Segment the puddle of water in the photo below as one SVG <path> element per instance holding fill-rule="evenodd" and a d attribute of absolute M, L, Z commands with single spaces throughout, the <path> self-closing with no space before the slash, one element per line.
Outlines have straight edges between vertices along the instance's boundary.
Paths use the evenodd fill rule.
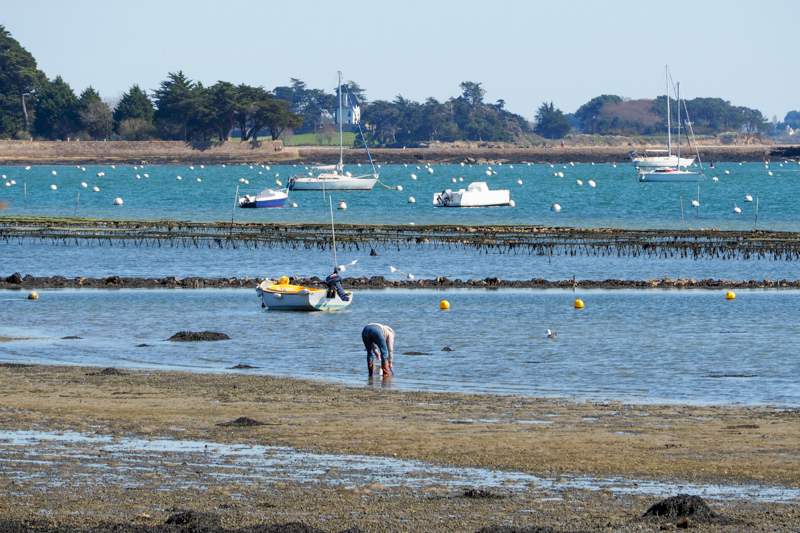
<path fill-rule="evenodd" d="M 137 479 L 138 474 L 164 474 L 160 490 L 170 490 L 175 487 L 198 486 L 198 471 L 202 473 L 201 484 L 210 485 L 222 482 L 233 482 L 243 485 L 263 485 L 288 479 L 306 483 L 324 483 L 346 487 L 359 487 L 368 485 L 405 486 L 416 490 L 441 485 L 454 492 L 469 487 L 482 487 L 504 492 L 555 492 L 571 489 L 604 490 L 627 495 L 641 494 L 663 497 L 680 493 L 689 493 L 720 500 L 747 499 L 766 502 L 800 501 L 800 489 L 760 485 L 710 485 L 615 478 L 572 477 L 542 478 L 523 472 L 441 466 L 422 462 L 356 455 L 318 454 L 299 451 L 292 448 L 237 444 L 231 445 L 202 441 L 161 439 L 123 438 L 73 432 L 0 431 L 0 471 L 7 479 L 34 480 L 40 489 L 67 484 L 117 483 L 127 486 L 153 485 L 153 479 Z M 75 475 L 71 481 L 48 475 L 48 471 L 68 466 Z M 51 455 L 51 460 L 41 460 L 43 454 Z"/>

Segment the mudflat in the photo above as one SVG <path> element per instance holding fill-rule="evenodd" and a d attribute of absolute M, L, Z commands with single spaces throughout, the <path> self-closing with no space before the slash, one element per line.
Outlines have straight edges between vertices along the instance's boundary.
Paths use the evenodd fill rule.
<path fill-rule="evenodd" d="M 554 531 L 655 531 L 688 525 L 697 531 L 797 530 L 800 526 L 800 501 L 768 502 L 747 496 L 753 485 L 766 489 L 800 487 L 800 411 L 786 408 L 728 406 L 644 405 L 506 396 L 400 391 L 403 375 L 349 386 L 259 375 L 251 373 L 208 374 L 9 364 L 0 364 L 0 515 L 8 525 L 53 531 L 123 524 L 122 528 L 160 528 L 171 515 L 185 510 L 216 515 L 225 531 L 300 522 L 310 531 L 468 531 L 494 527 L 550 528 Z M 200 441 L 214 446 L 267 446 L 319 454 L 372 457 L 458 469 L 482 469 L 502 475 L 521 473 L 552 481 L 511 488 L 466 484 L 460 487 L 341 483 L 336 468 L 326 468 L 313 480 L 287 473 L 267 483 L 247 483 L 229 459 L 201 463 L 186 460 L 169 451 L 155 458 L 129 452 L 108 453 L 103 444 L 126 441 Z M 679 526 L 675 517 L 642 518 L 649 507 L 689 484 L 751 487 L 738 498 L 719 499 L 701 493 L 716 517 L 699 516 Z M 69 442 L 57 451 L 44 439 L 35 445 L 13 444 L 10 436 L 30 431 L 54 435 L 79 433 L 90 437 Z M 664 496 L 636 491 L 636 486 L 655 483 L 676 491 Z M 602 480 L 597 486 L 568 482 L 586 477 Z"/>

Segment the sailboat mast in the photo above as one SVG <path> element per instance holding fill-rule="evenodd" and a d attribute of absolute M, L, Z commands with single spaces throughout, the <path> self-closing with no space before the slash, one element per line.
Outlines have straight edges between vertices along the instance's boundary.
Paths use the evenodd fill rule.
<path fill-rule="evenodd" d="M 666 86 L 667 114 L 668 136 L 668 155 L 672 156 L 671 155 L 671 119 L 670 102 L 669 79 L 669 68 L 667 64 L 666 69 Z"/>
<path fill-rule="evenodd" d="M 343 173 L 343 120 L 342 89 L 342 80 L 341 71 L 338 71 L 338 86 L 337 90 L 338 96 L 339 112 L 338 116 L 339 120 L 339 133 L 340 155 L 338 170 Z"/>
<path fill-rule="evenodd" d="M 678 117 L 677 132 L 677 156 L 678 160 L 677 165 L 677 169 L 680 170 L 680 136 L 681 122 L 680 118 L 681 114 L 680 109 L 680 82 L 677 82 L 677 102 L 678 112 L 677 119 Z"/>

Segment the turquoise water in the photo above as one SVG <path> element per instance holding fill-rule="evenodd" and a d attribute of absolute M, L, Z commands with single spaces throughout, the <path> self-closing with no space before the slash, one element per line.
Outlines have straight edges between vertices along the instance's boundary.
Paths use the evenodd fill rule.
<path fill-rule="evenodd" d="M 390 386 L 395 388 L 495 393 L 648 403 L 730 404 L 800 406 L 800 379 L 797 369 L 796 347 L 800 323 L 787 317 L 798 307 L 799 291 L 738 291 L 736 300 L 729 302 L 721 291 L 678 291 L 452 290 L 393 290 L 361 291 L 345 313 L 284 313 L 262 310 L 254 291 L 248 290 L 41 290 L 38 302 L 28 301 L 18 292 L 0 290 L 0 335 L 32 339 L 0 344 L 1 361 L 220 372 L 240 363 L 259 367 L 248 372 L 311 378 L 357 385 Z M 360 331 L 370 320 L 391 324 L 396 331 L 395 376 L 389 385 L 367 381 Z M 167 338 L 181 330 L 214 330 L 230 334 L 230 341 L 187 343 L 166 342 Z M 450 311 L 440 311 L 438 302 L 445 297 L 451 304 Z M 546 340 L 545 329 L 557 331 L 557 340 Z M 586 302 L 582 311 L 572 307 L 576 297 Z M 82 337 L 79 341 L 60 339 L 72 335 Z M 407 350 L 428 355 L 403 355 Z"/>
<path fill-rule="evenodd" d="M 403 191 L 391 190 L 378 183 L 373 190 L 333 193 L 334 204 L 344 199 L 349 209 L 335 212 L 336 221 L 357 223 L 430 224 L 536 224 L 585 227 L 664 228 L 715 227 L 727 230 L 749 230 L 755 226 L 756 202 L 745 202 L 745 194 L 758 199 L 758 227 L 763 229 L 800 231 L 800 213 L 794 201 L 800 194 L 800 164 L 772 162 L 767 169 L 763 163 L 717 163 L 715 168 L 706 170 L 707 179 L 699 183 L 638 183 L 636 170 L 628 163 L 559 165 L 525 164 L 492 166 L 492 176 L 486 176 L 488 166 L 432 165 L 433 174 L 421 165 L 385 165 L 379 170 L 383 184 L 403 187 Z M 254 194 L 265 186 L 275 186 L 276 178 L 285 183 L 290 175 L 306 171 L 302 165 L 261 167 L 257 165 L 219 166 L 139 166 L 85 166 L 85 171 L 73 166 L 0 167 L 6 183 L 13 179 L 17 185 L 0 187 L 0 198 L 11 202 L 6 215 L 72 216 L 76 211 L 79 216 L 136 219 L 176 219 L 200 221 L 231 220 L 237 185 L 240 193 Z M 516 207 L 477 209 L 433 209 L 432 194 L 447 188 L 465 188 L 471 181 L 487 181 L 492 189 L 510 189 Z M 236 221 L 326 222 L 330 219 L 320 192 L 291 192 L 290 200 L 298 203 L 298 208 L 236 210 Z M 698 197 L 699 186 L 700 210 L 691 207 L 689 201 Z M 346 170 L 361 174 L 366 168 L 349 165 Z M 549 211 L 553 202 L 562 205 L 561 213 Z M 123 206 L 111 205 L 117 195 L 125 201 Z M 739 215 L 733 212 L 735 203 L 743 210 Z M 452 183 L 451 178 L 463 178 L 463 182 Z M 681 221 L 681 196 L 685 210 Z M 589 186 L 590 179 L 597 183 L 595 188 Z M 27 185 L 27 210 L 25 206 L 25 189 Z M 411 195 L 417 203 L 407 203 Z M 563 178 L 552 176 L 561 171 Z M 239 182 L 247 178 L 249 185 Z"/>
<path fill-rule="evenodd" d="M 257 366 L 253 372 L 380 386 L 366 381 L 359 331 L 369 321 L 389 322 L 398 333 L 397 352 L 422 351 L 430 356 L 398 356 L 392 387 L 642 402 L 800 406 L 796 353 L 799 328 L 793 316 L 800 294 L 796 291 L 737 291 L 736 301 L 728 302 L 721 291 L 434 291 L 380 290 L 359 292 L 353 305 L 343 314 L 304 314 L 263 311 L 253 290 L 40 290 L 40 301 L 28 302 L 23 291 L 0 291 L 0 335 L 32 339 L 0 344 L 0 361 L 222 372 L 239 362 Z M 432 174 L 423 167 L 394 165 L 381 168 L 383 183 L 404 186 L 402 192 L 377 185 L 373 191 L 334 193 L 333 202 L 346 201 L 349 209 L 335 212 L 336 221 L 362 223 L 514 223 L 590 227 L 681 228 L 680 196 L 684 201 L 684 227 L 748 230 L 755 224 L 755 203 L 744 202 L 745 193 L 759 199 L 759 228 L 800 231 L 800 215 L 795 207 L 800 165 L 772 162 L 766 170 L 763 164 L 717 164 L 700 185 L 700 214 L 686 207 L 697 194 L 698 184 L 641 184 L 632 165 L 501 165 L 486 176 L 486 166 L 434 165 Z M 138 219 L 230 220 L 236 187 L 248 194 L 304 169 L 288 166 L 147 167 L 93 167 L 1 167 L 0 172 L 18 183 L 0 188 L 0 200 L 11 202 L 4 215 L 72 216 L 76 205 L 78 216 Z M 794 261 L 736 261 L 485 253 L 424 247 L 378 249 L 375 257 L 364 251 L 339 250 L 340 264 L 359 259 L 344 275 L 406 279 L 390 272 L 390 265 L 420 278 L 568 279 L 718 278 L 740 280 L 799 279 L 800 273 Z M 0 277 L 16 272 L 38 276 L 241 277 L 326 276 L 334 265 L 328 252 L 282 249 L 137 248 L 91 244 L 64 246 L 12 242 L 0 244 Z M 510 188 L 517 207 L 481 209 L 432 209 L 432 193 L 452 186 L 451 177 L 464 177 L 458 186 L 485 179 L 492 188 Z M 291 197 L 300 207 L 275 210 L 236 210 L 237 221 L 327 222 L 330 216 L 319 192 L 296 192 Z M 233 340 L 214 343 L 169 343 L 164 340 L 179 330 L 227 332 Z M 447 313 L 437 308 L 443 297 L 453 305 Z M 581 312 L 571 306 L 578 296 L 587 303 Z M 559 334 L 555 342 L 544 339 L 548 327 Z M 560 214 L 548 210 L 553 201 L 563 205 Z M 115 195 L 125 200 L 121 208 L 111 205 Z M 73 334 L 82 340 L 61 340 Z M 750 376 L 715 378 L 711 375 Z"/>

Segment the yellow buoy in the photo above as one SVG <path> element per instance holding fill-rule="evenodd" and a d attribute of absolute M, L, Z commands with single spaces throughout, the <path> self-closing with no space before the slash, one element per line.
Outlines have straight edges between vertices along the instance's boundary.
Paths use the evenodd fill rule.
<path fill-rule="evenodd" d="M 442 300 L 439 305 L 440 309 L 445 310 L 449 309 L 450 307 L 450 303 L 446 300 Z"/>
<path fill-rule="evenodd" d="M 735 298 L 736 297 L 734 292 L 732 291 L 728 291 L 726 295 L 726 299 L 730 300 L 734 300 Z"/>
<path fill-rule="evenodd" d="M 283 276 L 279 278 L 278 283 L 281 285 L 288 285 L 289 283 L 289 279 L 287 276 Z"/>
<path fill-rule="evenodd" d="M 29 293 L 28 298 L 28 299 L 33 300 L 37 300 L 38 298 L 39 297 L 37 292 L 33 291 Z"/>
<path fill-rule="evenodd" d="M 576 309 L 580 309 L 584 307 L 584 303 L 581 299 L 577 299 L 574 303 L 574 306 Z"/>

